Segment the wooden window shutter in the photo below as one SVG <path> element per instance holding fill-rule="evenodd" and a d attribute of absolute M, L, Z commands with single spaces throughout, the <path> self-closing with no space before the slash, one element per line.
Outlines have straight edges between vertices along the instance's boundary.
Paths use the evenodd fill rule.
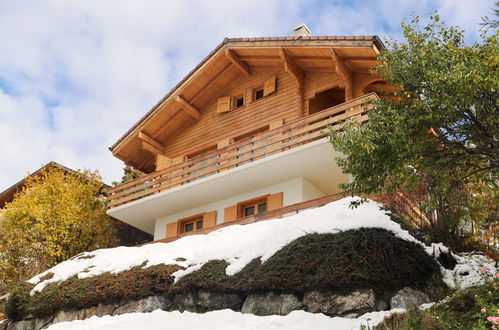
<path fill-rule="evenodd" d="M 269 211 L 281 208 L 283 207 L 283 193 L 281 192 L 279 193 L 273 194 L 268 196 L 267 203 L 268 203 L 267 208 L 268 212 Z"/>
<path fill-rule="evenodd" d="M 230 111 L 231 103 L 231 97 L 229 96 L 224 97 L 218 98 L 217 103 L 217 113 L 223 113 L 228 112 Z"/>
<path fill-rule="evenodd" d="M 175 222 L 167 224 L 166 233 L 166 238 L 173 237 L 177 236 L 178 234 L 178 221 L 175 221 Z"/>
<path fill-rule="evenodd" d="M 270 78 L 264 81 L 264 96 L 270 95 L 271 93 L 275 92 L 276 88 L 276 77 L 275 75 Z"/>
<path fill-rule="evenodd" d="M 233 221 L 237 219 L 237 205 L 233 205 L 224 209 L 224 222 L 229 222 Z"/>
<path fill-rule="evenodd" d="M 203 214 L 203 229 L 206 228 L 211 227 L 216 225 L 216 221 L 217 213 L 216 211 L 211 211 L 213 212 L 207 212 Z"/>

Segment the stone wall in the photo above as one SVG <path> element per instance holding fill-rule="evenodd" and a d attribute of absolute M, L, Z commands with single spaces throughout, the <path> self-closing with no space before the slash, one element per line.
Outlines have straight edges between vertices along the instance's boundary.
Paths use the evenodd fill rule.
<path fill-rule="evenodd" d="M 392 308 L 408 308 L 428 302 L 429 298 L 425 293 L 409 288 L 404 288 L 391 297 L 376 297 L 373 290 L 357 290 L 348 294 L 340 294 L 333 292 L 322 292 L 314 291 L 306 292 L 302 298 L 290 293 L 279 293 L 275 292 L 255 293 L 245 296 L 237 293 L 217 292 L 203 290 L 183 292 L 173 297 L 157 296 L 151 296 L 138 300 L 108 305 L 100 304 L 96 306 L 80 310 L 60 311 L 56 314 L 46 318 L 27 318 L 23 320 L 9 323 L 0 323 L 0 330 L 37 330 L 46 328 L 52 324 L 62 322 L 85 319 L 93 316 L 116 315 L 139 312 L 150 312 L 157 309 L 204 312 L 229 308 L 236 311 L 258 315 L 286 315 L 294 310 L 304 310 L 314 313 L 321 313 L 331 316 L 356 317 L 367 312 L 385 310 Z"/>

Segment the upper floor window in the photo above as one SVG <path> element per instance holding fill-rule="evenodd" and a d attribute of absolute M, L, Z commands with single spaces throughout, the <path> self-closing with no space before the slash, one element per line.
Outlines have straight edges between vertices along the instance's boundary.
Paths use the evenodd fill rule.
<path fill-rule="evenodd" d="M 253 98 L 255 101 L 263 98 L 264 96 L 264 89 L 263 87 L 259 87 L 254 89 L 254 94 Z"/>
<path fill-rule="evenodd" d="M 245 102 L 244 95 L 245 94 L 241 93 L 234 96 L 233 96 L 232 100 L 233 108 L 239 108 L 243 106 L 244 106 Z"/>
<path fill-rule="evenodd" d="M 262 99 L 270 95 L 276 91 L 276 75 L 270 77 L 263 82 L 263 84 L 255 88 L 251 89 L 247 96 L 251 100 L 246 100 L 244 92 L 236 94 L 231 96 L 227 96 L 221 97 L 217 99 L 217 113 L 226 113 L 239 108 L 243 107 L 247 103 L 257 101 Z"/>

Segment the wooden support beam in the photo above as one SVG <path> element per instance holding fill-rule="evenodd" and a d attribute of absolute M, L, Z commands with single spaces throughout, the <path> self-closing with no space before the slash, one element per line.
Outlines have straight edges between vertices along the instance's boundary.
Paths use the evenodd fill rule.
<path fill-rule="evenodd" d="M 152 145 L 147 142 L 143 141 L 141 141 L 141 149 L 148 151 L 154 155 L 161 154 L 162 154 L 162 150 L 157 148 L 156 147 Z"/>
<path fill-rule="evenodd" d="M 138 138 L 142 141 L 144 141 L 154 146 L 158 149 L 163 151 L 164 150 L 164 146 L 159 142 L 152 138 L 148 135 L 142 131 L 139 131 L 138 136 Z"/>
<path fill-rule="evenodd" d="M 234 65 L 247 76 L 251 76 L 251 70 L 246 63 L 243 62 L 234 51 L 228 48 L 226 49 L 225 50 L 225 55 L 232 63 Z"/>
<path fill-rule="evenodd" d="M 149 151 L 154 154 L 163 154 L 164 152 L 164 146 L 160 143 L 149 136 L 145 133 L 139 130 L 138 137 L 141 141 L 142 150 L 143 149 Z"/>
<path fill-rule="evenodd" d="M 298 86 L 297 91 L 298 96 L 299 94 L 299 104 L 300 104 L 298 117 L 302 117 L 304 114 L 303 102 L 304 98 L 304 73 L 302 69 L 292 60 L 290 58 L 286 53 L 286 51 L 282 48 L 280 48 L 280 56 L 284 63 L 284 67 L 285 71 L 289 73 L 294 77 L 296 81 Z"/>
<path fill-rule="evenodd" d="M 353 99 L 353 84 L 352 73 L 350 69 L 346 66 L 342 58 L 338 55 L 334 49 L 331 49 L 331 56 L 335 63 L 335 69 L 338 74 L 345 80 L 345 101 L 349 101 L 349 100 Z"/>
<path fill-rule="evenodd" d="M 280 55 L 281 59 L 284 63 L 284 67 L 285 71 L 289 73 L 294 77 L 298 84 L 299 90 L 301 90 L 303 86 L 304 74 L 302 70 L 298 67 L 294 61 L 292 61 L 283 48 L 280 48 Z"/>
<path fill-rule="evenodd" d="M 189 103 L 179 95 L 178 94 L 175 98 L 175 102 L 176 102 L 190 115 L 194 118 L 198 120 L 200 120 L 202 116 L 201 112 L 192 105 Z"/>

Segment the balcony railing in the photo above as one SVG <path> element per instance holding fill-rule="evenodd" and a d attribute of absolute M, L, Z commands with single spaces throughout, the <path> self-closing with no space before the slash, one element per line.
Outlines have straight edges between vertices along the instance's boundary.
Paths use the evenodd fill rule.
<path fill-rule="evenodd" d="M 345 121 L 354 119 L 360 122 L 366 121 L 368 117 L 366 112 L 370 106 L 370 102 L 379 98 L 375 93 L 371 93 L 289 123 L 277 128 L 258 134 L 251 138 L 236 142 L 227 146 L 192 158 L 164 169 L 149 174 L 111 189 L 110 196 L 109 209 L 118 206 L 198 180 L 202 178 L 241 166 L 259 159 L 303 145 L 319 139 L 323 137 L 323 131 L 329 128 L 339 130 Z"/>

